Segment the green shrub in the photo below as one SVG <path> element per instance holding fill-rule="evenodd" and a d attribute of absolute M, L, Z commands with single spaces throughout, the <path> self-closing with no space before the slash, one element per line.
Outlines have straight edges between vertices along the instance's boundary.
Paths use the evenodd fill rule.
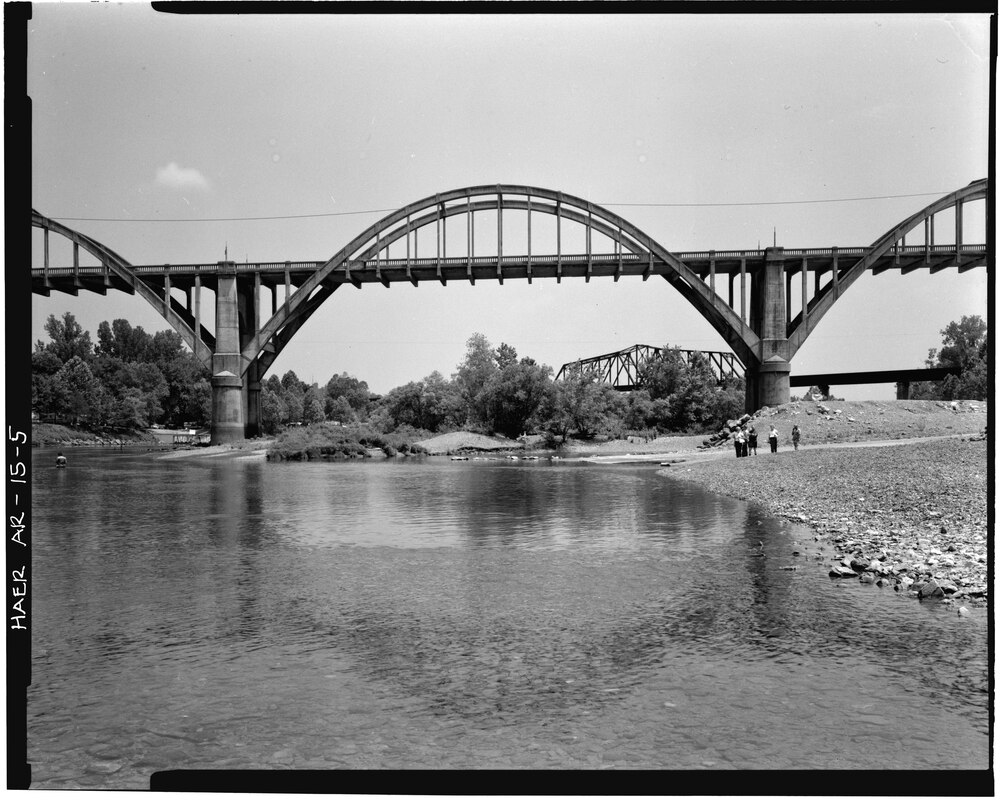
<path fill-rule="evenodd" d="M 395 433 L 383 434 L 363 424 L 343 426 L 328 422 L 321 422 L 306 426 L 293 428 L 278 435 L 267 453 L 267 459 L 275 461 L 288 460 L 308 460 L 328 458 L 367 458 L 369 449 L 381 449 L 389 456 L 395 456 L 398 452 L 415 454 L 427 451 L 414 445 Z"/>

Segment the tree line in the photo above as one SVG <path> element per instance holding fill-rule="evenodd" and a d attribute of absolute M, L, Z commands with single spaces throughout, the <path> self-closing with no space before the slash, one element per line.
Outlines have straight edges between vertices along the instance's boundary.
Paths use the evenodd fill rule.
<path fill-rule="evenodd" d="M 36 342 L 32 354 L 32 411 L 42 419 L 95 428 L 139 429 L 158 424 L 179 427 L 186 424 L 205 426 L 211 419 L 211 396 L 210 373 L 185 347 L 181 336 L 170 329 L 150 334 L 122 319 L 99 324 L 96 345 L 70 312 L 61 316 L 49 315 L 44 326 L 50 340 Z"/>
<path fill-rule="evenodd" d="M 568 437 L 618 436 L 628 432 L 700 432 L 711 429 L 742 413 L 745 391 L 743 378 L 728 378 L 720 384 L 707 358 L 696 354 L 690 365 L 678 350 L 667 348 L 659 359 L 649 362 L 639 373 L 644 389 L 621 394 L 588 371 L 554 382 L 552 368 L 517 354 L 516 348 L 504 342 L 495 348 L 483 334 L 475 333 L 467 340 L 465 357 L 449 379 L 437 371 L 378 396 L 370 392 L 366 383 L 346 374 L 334 375 L 324 387 L 304 384 L 291 370 L 280 378 L 272 375 L 262 386 L 261 405 L 262 430 L 270 435 L 289 425 L 330 420 L 345 424 L 364 423 L 377 431 L 417 430 L 433 433 L 466 430 L 512 438 L 529 433 L 543 433 L 556 440 Z"/>
<path fill-rule="evenodd" d="M 495 348 L 482 333 L 468 338 L 464 357 L 448 379 L 437 371 L 380 395 L 371 392 L 366 382 L 346 373 L 335 374 L 324 385 L 304 383 L 293 371 L 271 376 L 262 384 L 260 403 L 262 433 L 270 435 L 293 426 L 329 421 L 345 424 L 363 423 L 375 432 L 414 431 L 436 433 L 463 430 L 514 437 L 529 433 L 544 433 L 553 443 L 570 438 L 616 437 L 629 433 L 699 433 L 714 430 L 743 413 L 746 384 L 741 376 L 718 380 L 707 358 L 696 353 L 689 363 L 678 349 L 668 347 L 639 370 L 640 390 L 619 393 L 586 370 L 554 382 L 552 370 L 503 342 Z M 149 334 L 121 319 L 100 324 L 95 345 L 70 312 L 59 318 L 51 314 L 44 326 L 51 340 L 36 343 L 32 356 L 32 408 L 40 417 L 96 427 L 146 428 L 157 423 L 173 427 L 209 425 L 211 417 L 210 372 L 184 347 L 182 337 L 170 330 Z M 913 384 L 911 397 L 929 399 L 985 399 L 989 391 L 986 323 L 976 315 L 950 324 L 942 333 L 942 349 L 929 351 L 927 366 L 957 366 L 961 373 L 942 381 Z"/>

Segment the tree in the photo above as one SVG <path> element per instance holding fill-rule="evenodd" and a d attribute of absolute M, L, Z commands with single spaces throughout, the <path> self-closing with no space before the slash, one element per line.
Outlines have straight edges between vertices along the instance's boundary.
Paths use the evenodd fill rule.
<path fill-rule="evenodd" d="M 315 385 L 308 388 L 304 394 L 302 406 L 302 422 L 307 425 L 324 421 L 326 416 L 318 388 Z"/>
<path fill-rule="evenodd" d="M 297 392 L 285 392 L 281 397 L 284 403 L 287 416 L 283 421 L 286 424 L 297 424 L 301 422 L 303 417 L 303 396 Z"/>
<path fill-rule="evenodd" d="M 371 423 L 382 426 L 386 430 L 395 430 L 403 425 L 434 432 L 445 426 L 453 426 L 464 416 L 462 400 L 454 383 L 445 379 L 436 371 L 420 381 L 414 381 L 393 389 L 379 402 L 369 419 Z"/>
<path fill-rule="evenodd" d="M 52 342 L 40 346 L 53 354 L 64 364 L 70 361 L 74 356 L 88 363 L 94 356 L 94 351 L 89 332 L 85 331 L 76 320 L 75 316 L 70 312 L 65 312 L 61 319 L 50 314 L 44 327 Z"/>
<path fill-rule="evenodd" d="M 211 418 L 211 372 L 190 352 L 184 350 L 167 362 L 161 362 L 159 366 L 167 382 L 168 392 L 163 401 L 165 419 L 171 424 L 180 425 L 191 422 L 200 425 L 208 423 Z"/>
<path fill-rule="evenodd" d="M 466 416 L 463 402 L 459 388 L 455 381 L 447 379 L 438 371 L 434 371 L 423 379 L 423 392 L 422 396 L 425 409 L 425 420 L 432 425 L 423 426 L 431 431 L 437 431 L 448 428 L 458 428 L 465 422 Z"/>
<path fill-rule="evenodd" d="M 126 362 L 119 358 L 101 354 L 93 362 L 93 372 L 95 377 L 107 391 L 112 400 L 113 411 L 111 415 L 117 425 L 128 426 L 127 422 L 119 422 L 118 418 L 134 419 L 133 406 L 138 402 L 142 407 L 142 428 L 153 422 L 160 420 L 164 412 L 163 405 L 170 391 L 166 378 L 157 366 L 149 362 Z M 121 404 L 127 397 L 128 403 Z"/>
<path fill-rule="evenodd" d="M 572 432 L 583 438 L 589 438 L 600 432 L 614 431 L 622 427 L 622 417 L 626 409 L 626 403 L 621 395 L 609 385 L 599 382 L 593 377 L 585 373 L 555 382 L 551 404 L 547 410 L 545 427 L 552 433 L 566 438 Z"/>
<path fill-rule="evenodd" d="M 647 429 L 656 425 L 654 401 L 650 397 L 649 393 L 644 389 L 639 389 L 627 394 L 625 411 L 623 422 L 627 428 L 634 431 Z"/>
<path fill-rule="evenodd" d="M 61 360 L 52 352 L 44 348 L 43 344 L 39 342 L 31 357 L 32 373 L 31 377 L 32 397 L 32 411 L 40 415 L 47 415 L 56 414 L 55 376 L 63 366 Z"/>
<path fill-rule="evenodd" d="M 458 368 L 455 378 L 468 418 L 475 421 L 484 421 L 483 412 L 478 401 L 478 395 L 489 380 L 499 371 L 493 350 L 487 338 L 479 333 L 475 333 L 467 341 L 466 356 Z"/>
<path fill-rule="evenodd" d="M 485 418 L 493 430 L 512 438 L 524 433 L 528 423 L 545 404 L 551 391 L 551 368 L 540 366 L 527 357 L 520 362 L 509 362 L 489 379 L 479 394 L 479 402 Z"/>
<path fill-rule="evenodd" d="M 150 424 L 147 403 L 142 391 L 134 387 L 129 387 L 124 389 L 119 397 L 113 399 L 110 407 L 109 420 L 113 425 L 125 428 L 147 428 Z"/>
<path fill-rule="evenodd" d="M 658 357 L 651 359 L 641 366 L 637 372 L 638 381 L 647 392 L 652 400 L 666 398 L 678 391 L 683 377 L 688 370 L 688 365 L 680 351 L 667 345 Z"/>
<path fill-rule="evenodd" d="M 62 360 L 51 351 L 46 349 L 39 342 L 31 356 L 31 367 L 33 375 L 38 375 L 51 376 L 56 374 L 63 365 Z"/>
<path fill-rule="evenodd" d="M 345 373 L 333 376 L 325 385 L 325 394 L 330 401 L 341 398 L 355 411 L 361 415 L 366 414 L 371 402 L 371 393 L 366 382 L 359 380 Z M 351 417 L 356 416 L 352 413 Z"/>
<path fill-rule="evenodd" d="M 106 400 L 106 394 L 85 361 L 80 356 L 74 356 L 66 362 L 53 379 L 54 412 L 77 423 L 81 422 L 96 423 L 100 421 Z"/>
<path fill-rule="evenodd" d="M 294 391 L 303 396 L 307 386 L 297 376 L 294 371 L 289 370 L 281 377 L 281 385 L 286 392 L 290 391 Z"/>
<path fill-rule="evenodd" d="M 181 412 L 187 420 L 194 422 L 199 425 L 208 425 L 212 419 L 212 406 L 213 402 L 210 378 L 204 377 L 198 379 L 189 392 L 184 396 L 186 405 L 181 408 Z"/>
<path fill-rule="evenodd" d="M 260 423 L 263 433 L 271 435 L 276 433 L 288 415 L 288 409 L 280 395 L 274 391 L 269 386 L 265 386 L 261 392 L 260 412 L 261 418 Z"/>
<path fill-rule="evenodd" d="M 500 370 L 517 363 L 517 352 L 513 347 L 505 343 L 503 343 L 494 351 L 494 357 L 497 365 Z"/>
<path fill-rule="evenodd" d="M 185 354 L 184 341 L 178 333 L 172 330 L 163 330 L 155 333 L 152 338 L 147 351 L 146 360 L 154 363 L 161 367 Z"/>
<path fill-rule="evenodd" d="M 383 399 L 383 404 L 391 426 L 395 428 L 404 425 L 431 430 L 430 426 L 425 425 L 428 415 L 423 403 L 423 382 L 409 382 L 406 384 L 392 389 Z"/>
<path fill-rule="evenodd" d="M 991 391 L 988 369 L 988 330 L 986 322 L 978 315 L 962 316 L 960 321 L 950 323 L 940 332 L 943 338 L 941 350 L 931 349 L 925 363 L 927 367 L 950 367 L 959 369 L 958 375 L 950 375 L 941 382 L 917 382 L 911 385 L 911 397 L 917 399 L 956 400 L 960 399 L 981 400 L 988 398 Z"/>
<path fill-rule="evenodd" d="M 941 332 L 943 339 L 940 351 L 930 350 L 927 362 L 928 366 L 957 367 L 964 371 L 973 367 L 986 356 L 985 349 L 988 331 L 986 322 L 978 315 L 963 316 L 959 322 L 951 322 Z"/>
<path fill-rule="evenodd" d="M 343 423 L 348 423 L 356 421 L 356 415 L 355 411 L 345 397 L 341 395 L 333 398 L 327 396 L 324 409 L 327 420 Z"/>
<path fill-rule="evenodd" d="M 98 327 L 98 343 L 95 350 L 98 355 L 104 355 L 116 357 L 126 362 L 149 361 L 154 361 L 149 353 L 153 340 L 139 325 L 134 328 L 126 319 L 116 319 L 109 325 L 107 321 L 101 322 Z"/>

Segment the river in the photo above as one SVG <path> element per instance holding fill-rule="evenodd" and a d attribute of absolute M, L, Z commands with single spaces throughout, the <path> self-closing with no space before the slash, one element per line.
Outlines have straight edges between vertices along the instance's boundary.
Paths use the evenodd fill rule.
<path fill-rule="evenodd" d="M 33 788 L 148 788 L 151 772 L 179 768 L 250 769 L 482 769 L 917 770 L 984 769 L 989 765 L 988 624 L 986 609 L 961 618 L 952 606 L 918 602 L 869 585 L 832 579 L 810 530 L 770 517 L 763 510 L 657 475 L 656 467 L 533 462 L 418 460 L 278 464 L 232 456 L 172 459 L 137 451 L 73 449 L 68 470 L 53 470 L 54 449 L 33 452 L 33 584 L 32 683 L 28 693 L 28 751 Z"/>

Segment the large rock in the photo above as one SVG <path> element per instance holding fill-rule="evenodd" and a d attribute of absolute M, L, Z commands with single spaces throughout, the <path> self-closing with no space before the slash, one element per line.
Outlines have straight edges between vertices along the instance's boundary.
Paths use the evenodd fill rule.
<path fill-rule="evenodd" d="M 850 567 L 856 571 L 861 572 L 869 568 L 870 564 L 869 560 L 863 557 L 855 557 L 850 559 Z"/>
<path fill-rule="evenodd" d="M 859 575 L 850 568 L 843 565 L 833 565 L 829 574 L 831 578 L 851 578 L 856 577 Z"/>
<path fill-rule="evenodd" d="M 938 583 L 933 579 L 931 579 L 923 584 L 918 591 L 918 598 L 941 598 L 945 595 L 944 591 Z"/>

